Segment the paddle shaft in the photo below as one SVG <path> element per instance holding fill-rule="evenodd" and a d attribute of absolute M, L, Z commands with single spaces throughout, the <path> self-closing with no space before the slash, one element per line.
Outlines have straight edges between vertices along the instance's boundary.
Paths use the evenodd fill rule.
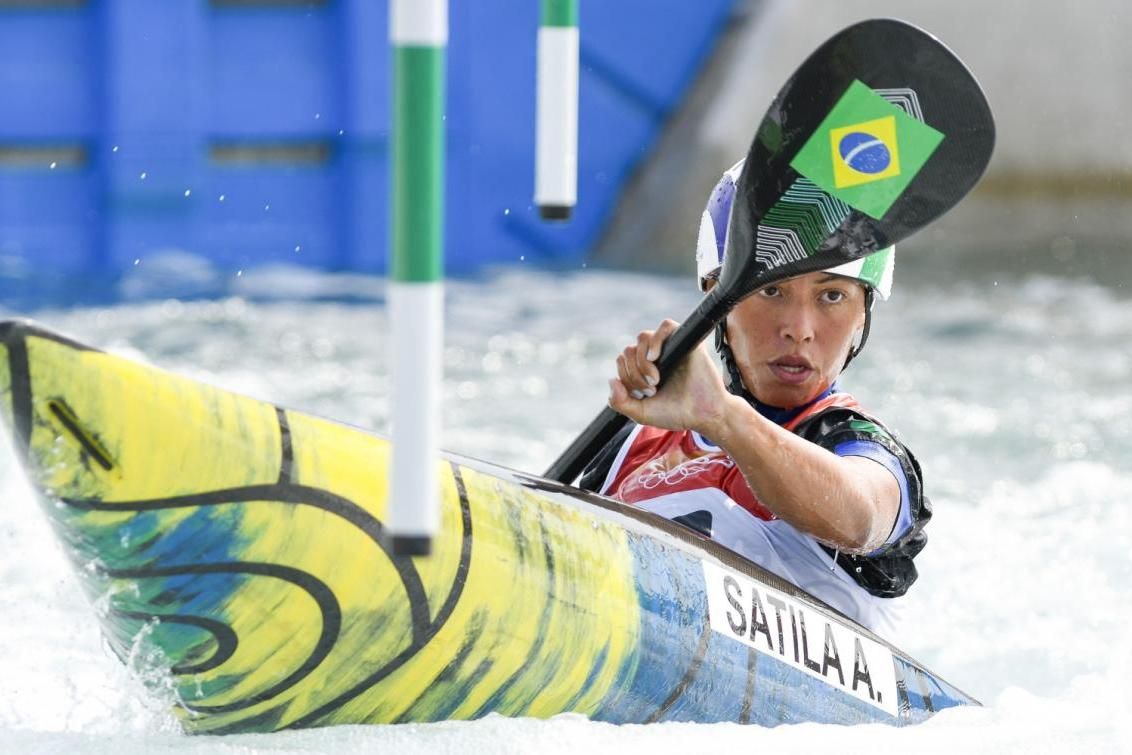
<path fill-rule="evenodd" d="M 703 340 L 726 315 L 734 304 L 735 300 L 725 296 L 721 287 L 717 287 L 704 298 L 696 309 L 665 342 L 656 364 L 661 377 L 658 387 Z M 630 420 L 606 406 L 548 469 L 544 476 L 569 485 L 581 474 L 587 464 L 617 433 Z"/>

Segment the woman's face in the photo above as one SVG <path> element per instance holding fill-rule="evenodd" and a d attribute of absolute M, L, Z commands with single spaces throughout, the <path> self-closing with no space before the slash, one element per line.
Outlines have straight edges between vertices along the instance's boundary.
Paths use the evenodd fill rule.
<path fill-rule="evenodd" d="M 839 374 L 857 334 L 863 329 L 865 318 L 865 288 L 853 279 L 815 271 L 760 288 L 737 305 L 727 317 L 727 338 L 746 388 L 760 401 L 780 408 L 793 408 L 807 403 L 831 385 Z"/>

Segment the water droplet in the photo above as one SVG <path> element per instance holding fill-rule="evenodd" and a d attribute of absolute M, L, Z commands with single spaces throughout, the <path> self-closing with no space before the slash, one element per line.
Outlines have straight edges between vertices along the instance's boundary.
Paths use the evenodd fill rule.
<path fill-rule="evenodd" d="M 184 192 L 184 196 L 188 198 L 191 194 L 191 189 L 186 189 Z"/>
<path fill-rule="evenodd" d="M 238 270 L 236 274 L 238 276 L 236 277 L 241 277 L 243 272 L 242 269 L 240 270 Z"/>
<path fill-rule="evenodd" d="M 344 129 L 340 129 L 338 132 L 339 137 L 340 136 L 343 136 L 345 132 L 344 133 Z"/>
<path fill-rule="evenodd" d="M 119 150 L 119 146 L 116 145 L 112 147 L 112 152 L 117 153 Z"/>
<path fill-rule="evenodd" d="M 321 114 L 320 113 L 316 113 L 314 116 L 314 117 L 316 120 L 321 118 Z"/>
<path fill-rule="evenodd" d="M 525 261 L 525 255 L 520 255 L 520 261 Z"/>
<path fill-rule="evenodd" d="M 219 195 L 218 201 L 223 202 L 224 202 L 226 197 L 224 194 L 220 194 L 222 195 Z"/>
<path fill-rule="evenodd" d="M 270 204 L 265 204 L 264 209 L 265 211 L 269 211 L 270 209 Z"/>
<path fill-rule="evenodd" d="M 50 169 L 54 170 L 57 166 L 57 162 L 52 162 L 50 165 Z"/>
<path fill-rule="evenodd" d="M 298 253 L 301 251 L 301 245 L 296 245 L 294 249 L 295 252 Z"/>
<path fill-rule="evenodd" d="M 139 177 L 141 181 L 142 180 L 145 180 L 147 177 L 147 172 L 142 171 Z"/>
<path fill-rule="evenodd" d="M 505 217 L 506 216 L 510 214 L 510 210 L 509 208 L 505 208 L 504 213 Z"/>
<path fill-rule="evenodd" d="M 140 258 L 135 258 L 134 263 L 132 263 L 136 266 L 139 265 L 141 261 Z"/>

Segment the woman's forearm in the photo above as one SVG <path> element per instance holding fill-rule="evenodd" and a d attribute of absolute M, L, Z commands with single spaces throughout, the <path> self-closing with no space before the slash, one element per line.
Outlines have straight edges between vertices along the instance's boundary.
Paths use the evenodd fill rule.
<path fill-rule="evenodd" d="M 699 430 L 727 452 L 736 463 L 759 500 L 780 518 L 831 546 L 847 552 L 869 553 L 882 544 L 891 531 L 900 503 L 899 486 L 891 473 L 878 463 L 862 457 L 841 457 L 763 418 L 740 397 L 731 396 L 729 409 L 717 423 Z"/>

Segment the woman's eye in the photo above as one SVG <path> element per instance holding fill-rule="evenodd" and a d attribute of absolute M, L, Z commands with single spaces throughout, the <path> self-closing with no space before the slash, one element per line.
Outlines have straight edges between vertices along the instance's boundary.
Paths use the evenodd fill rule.
<path fill-rule="evenodd" d="M 759 295 L 766 297 L 776 297 L 779 293 L 779 288 L 773 285 L 769 285 L 759 290 Z"/>
<path fill-rule="evenodd" d="M 833 289 L 834 290 L 829 290 L 823 293 L 824 300 L 830 303 L 834 303 L 842 301 L 847 297 L 844 291 Z"/>

